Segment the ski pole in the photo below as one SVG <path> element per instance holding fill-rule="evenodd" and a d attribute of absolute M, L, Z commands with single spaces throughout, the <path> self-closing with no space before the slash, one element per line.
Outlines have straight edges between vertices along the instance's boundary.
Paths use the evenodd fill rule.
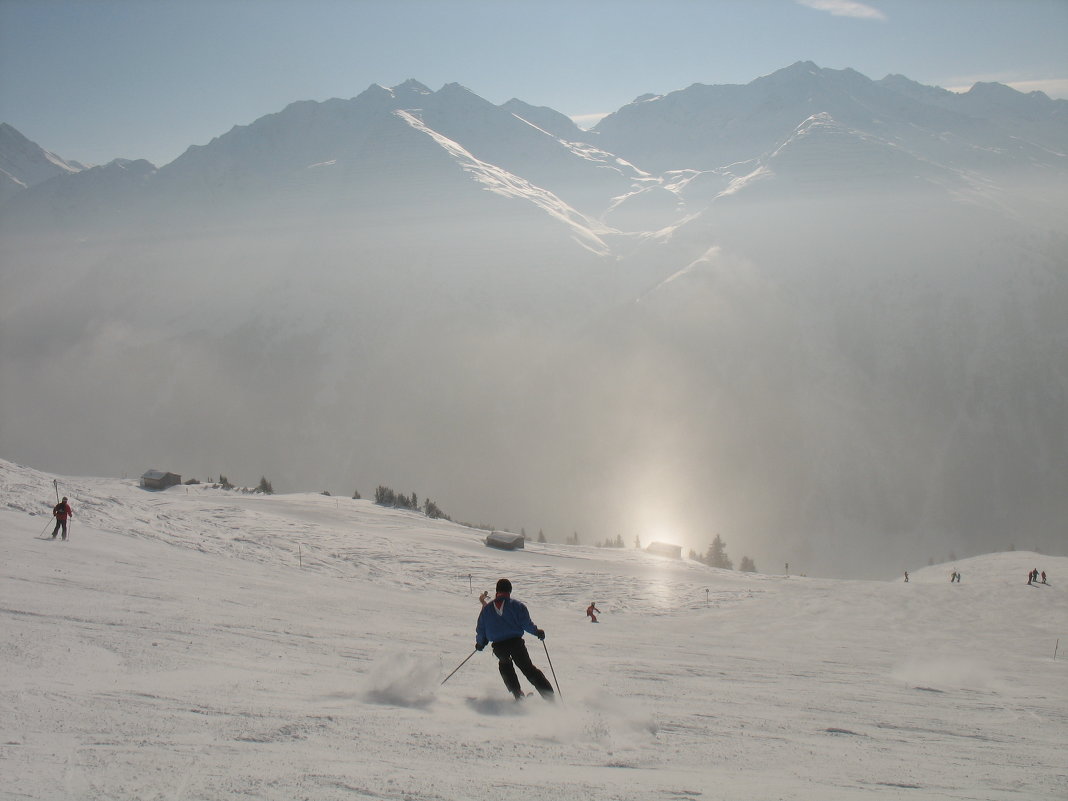
<path fill-rule="evenodd" d="M 447 676 L 442 681 L 439 686 L 443 685 L 450 678 L 476 653 L 478 649 L 475 649 Z"/>
<path fill-rule="evenodd" d="M 46 525 L 45 526 L 42 530 L 39 536 L 43 536 L 46 532 L 49 525 L 51 525 L 53 521 L 49 520 L 50 521 L 46 521 Z"/>
<path fill-rule="evenodd" d="M 547 659 L 556 687 L 557 694 L 562 704 L 562 693 L 560 692 L 559 683 L 554 670 L 544 639 L 542 641 Z"/>

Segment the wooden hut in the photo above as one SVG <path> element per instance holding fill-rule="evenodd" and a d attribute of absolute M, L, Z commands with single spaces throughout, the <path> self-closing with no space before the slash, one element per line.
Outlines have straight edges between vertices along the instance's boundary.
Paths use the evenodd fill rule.
<path fill-rule="evenodd" d="M 500 531 L 493 531 L 485 538 L 485 546 L 490 547 L 507 550 L 523 549 L 525 546 L 525 539 L 523 535 Z"/>
<path fill-rule="evenodd" d="M 645 548 L 647 552 L 652 554 L 671 558 L 680 559 L 682 552 L 682 546 L 667 543 L 657 542 L 653 542 Z"/>
<path fill-rule="evenodd" d="M 172 486 L 181 485 L 181 476 L 173 473 L 153 469 L 147 471 L 141 476 L 140 483 L 143 488 L 157 490 L 162 490 Z"/>

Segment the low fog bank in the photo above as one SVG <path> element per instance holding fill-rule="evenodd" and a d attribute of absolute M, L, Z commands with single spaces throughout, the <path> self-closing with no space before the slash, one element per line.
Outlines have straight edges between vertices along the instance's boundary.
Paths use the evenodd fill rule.
<path fill-rule="evenodd" d="M 1014 547 L 1065 554 L 1068 471 L 1068 248 L 1063 233 L 993 211 L 889 196 L 824 202 L 719 204 L 667 237 L 604 256 L 576 241 L 572 231 L 519 210 L 507 225 L 481 225 L 462 209 L 437 225 L 356 225 L 354 217 L 275 218 L 188 228 L 170 236 L 121 233 L 62 240 L 5 240 L 0 308 L 0 452 L 7 459 L 65 475 L 136 475 L 152 466 L 203 480 L 224 473 L 237 484 L 255 485 L 265 475 L 277 491 L 316 490 L 370 496 L 378 484 L 432 499 L 455 519 L 594 543 L 609 538 L 674 541 L 702 552 L 719 533 L 735 563 L 749 555 L 761 571 L 882 578 L 929 563 Z"/>

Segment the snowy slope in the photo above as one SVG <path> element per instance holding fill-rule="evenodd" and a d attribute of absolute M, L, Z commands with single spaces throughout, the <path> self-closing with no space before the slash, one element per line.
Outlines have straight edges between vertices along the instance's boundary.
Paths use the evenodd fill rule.
<path fill-rule="evenodd" d="M 75 162 L 69 162 L 41 147 L 27 138 L 12 126 L 6 123 L 0 123 L 0 172 L 5 173 L 24 187 L 33 186 L 56 176 L 76 173 L 83 167 Z"/>
<path fill-rule="evenodd" d="M 54 477 L 0 460 L 0 536 L 5 554 L 0 585 L 0 760 L 4 798 L 155 799 L 313 798 L 318 799 L 841 799 L 868 798 L 1025 799 L 1062 797 L 1068 785 L 1064 658 L 1053 659 L 1056 638 L 1068 639 L 1068 596 L 1060 585 L 1068 560 L 1029 553 L 999 554 L 916 570 L 910 583 L 831 581 L 725 572 L 636 552 L 531 544 L 522 552 L 483 548 L 477 531 L 350 499 L 308 494 L 266 497 L 198 487 L 146 493 L 129 480 L 58 478 L 76 513 L 68 543 L 45 539 Z M 530 654 L 547 673 L 549 655 L 563 702 L 551 707 L 535 697 L 517 707 L 508 700 L 489 653 L 477 654 L 443 687 L 439 682 L 471 652 L 478 593 L 506 574 L 548 635 L 544 648 L 532 640 Z M 1033 566 L 1048 571 L 1052 585 L 1029 588 L 1023 575 Z M 595 628 L 582 615 L 591 599 L 605 612 Z M 963 575 L 960 585 L 947 582 L 952 567 Z"/>

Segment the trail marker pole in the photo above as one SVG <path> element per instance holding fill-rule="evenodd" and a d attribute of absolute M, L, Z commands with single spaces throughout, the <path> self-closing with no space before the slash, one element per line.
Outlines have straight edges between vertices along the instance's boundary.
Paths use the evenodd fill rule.
<path fill-rule="evenodd" d="M 1057 657 L 1057 653 L 1059 649 L 1059 639 L 1058 639 L 1055 646 L 1054 656 L 1053 657 L 1054 661 L 1055 661 Z"/>
<path fill-rule="evenodd" d="M 706 609 L 709 605 L 709 589 L 706 588 L 705 593 L 706 591 Z"/>
<path fill-rule="evenodd" d="M 60 502 L 60 497 L 58 491 L 58 480 L 54 478 L 53 482 L 55 491 L 56 492 L 57 504 Z"/>
<path fill-rule="evenodd" d="M 299 565 L 301 569 L 302 567 L 302 548 L 300 544 L 298 542 L 298 555 Z"/>

